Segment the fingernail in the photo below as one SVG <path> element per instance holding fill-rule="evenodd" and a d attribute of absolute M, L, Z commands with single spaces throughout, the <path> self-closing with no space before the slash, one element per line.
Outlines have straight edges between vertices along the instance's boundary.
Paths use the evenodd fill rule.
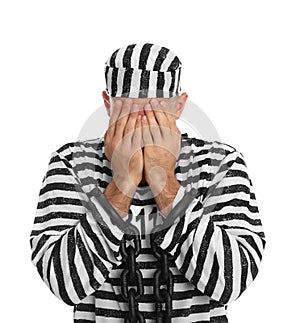
<path fill-rule="evenodd" d="M 144 115 L 142 119 L 145 124 L 147 121 L 147 117 Z"/>
<path fill-rule="evenodd" d="M 148 102 L 145 106 L 145 110 L 151 110 L 151 106 Z"/>
<path fill-rule="evenodd" d="M 160 104 L 163 106 L 167 106 L 167 103 L 165 101 L 161 101 Z"/>

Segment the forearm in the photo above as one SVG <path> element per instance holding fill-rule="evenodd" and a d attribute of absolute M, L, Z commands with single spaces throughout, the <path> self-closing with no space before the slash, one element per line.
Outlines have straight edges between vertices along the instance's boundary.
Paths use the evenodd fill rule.
<path fill-rule="evenodd" d="M 128 213 L 128 211 L 132 202 L 132 199 L 135 193 L 132 188 L 131 191 L 124 189 L 124 191 L 124 193 L 122 188 L 121 188 L 116 184 L 114 179 L 112 179 L 112 180 L 107 187 L 104 192 L 104 195 L 106 198 L 110 203 L 116 210 L 119 213 L 120 217 L 124 218 Z M 127 186 L 124 183 L 124 188 Z"/>

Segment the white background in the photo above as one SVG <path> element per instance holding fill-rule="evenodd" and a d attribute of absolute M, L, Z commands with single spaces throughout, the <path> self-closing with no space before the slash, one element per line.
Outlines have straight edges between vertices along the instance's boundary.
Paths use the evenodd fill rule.
<path fill-rule="evenodd" d="M 166 46 L 175 52 L 182 62 L 182 90 L 187 92 L 191 101 L 203 109 L 218 131 L 221 139 L 243 153 L 255 191 L 267 242 L 258 276 L 242 296 L 228 307 L 229 323 L 295 322 L 299 316 L 297 312 L 299 299 L 299 182 L 299 129 L 300 49 L 299 45 L 300 15 L 299 1 L 147 1 L 47 1 L 10 1 L 0 3 L 1 60 L 0 84 L 1 98 L 1 192 L 2 199 L 1 226 L 1 322 L 28 322 L 35 323 L 72 322 L 72 309 L 54 296 L 40 278 L 31 261 L 29 240 L 42 179 L 45 174 L 51 153 L 65 143 L 76 140 L 84 124 L 103 104 L 100 92 L 105 89 L 104 76 L 104 62 L 114 50 L 132 43 L 150 42 Z M 106 112 L 100 111 L 106 119 Z"/>

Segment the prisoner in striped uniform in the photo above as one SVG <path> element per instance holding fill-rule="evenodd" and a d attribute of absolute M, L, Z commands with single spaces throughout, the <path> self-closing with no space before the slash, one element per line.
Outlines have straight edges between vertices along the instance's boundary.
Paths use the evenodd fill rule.
<path fill-rule="evenodd" d="M 174 257 L 169 265 L 174 277 L 174 290 L 172 300 L 172 322 L 227 322 L 227 307 L 245 291 L 257 276 L 266 242 L 252 183 L 243 154 L 230 145 L 217 141 L 210 141 L 189 137 L 186 133 L 181 135 L 181 147 L 174 171 L 180 187 L 172 204 L 172 209 L 180 202 L 186 192 L 194 188 L 199 192 L 182 215 L 169 227 L 157 233 L 155 241 L 163 250 Z M 67 143 L 51 154 L 47 172 L 43 179 L 32 232 L 30 238 L 32 261 L 41 277 L 53 294 L 67 304 L 74 307 L 74 323 L 123 322 L 129 310 L 127 302 L 122 299 L 120 276 L 124 266 L 119 248 L 125 232 L 112 222 L 110 216 L 96 199 L 90 199 L 90 192 L 95 188 L 103 193 L 113 178 L 113 169 L 105 154 L 104 137 Z M 128 214 L 123 220 L 134 224 L 141 233 L 141 252 L 136 260 L 138 268 L 142 271 L 144 294 L 139 301 L 139 310 L 147 322 L 156 322 L 155 301 L 153 290 L 153 276 L 159 265 L 151 250 L 149 233 L 162 219 L 150 187 L 142 183 L 136 189 Z M 107 91 L 122 89 L 118 96 L 138 94 L 138 98 L 158 88 L 149 86 L 150 91 L 140 91 L 141 83 L 135 81 L 124 87 L 124 75 L 118 80 L 119 71 L 115 79 L 117 86 L 108 78 Z M 171 77 L 166 86 L 159 89 L 163 97 L 171 97 L 178 89 L 179 80 Z M 161 69 L 165 60 L 154 59 L 149 53 L 152 46 L 139 46 L 139 55 L 129 57 L 135 62 L 145 51 Z M 95 207 L 107 225 L 102 227 L 95 219 L 90 203 Z M 135 51 L 133 46 L 126 48 L 116 61 L 130 56 L 126 53 Z M 178 61 L 170 54 L 170 61 Z M 167 75 L 170 64 L 165 64 Z M 113 71 L 108 69 L 107 75 L 112 75 Z M 116 60 L 110 60 L 113 66 Z"/>
<path fill-rule="evenodd" d="M 201 195 L 193 201 L 183 217 L 159 237 L 158 242 L 163 249 L 176 256 L 171 266 L 175 279 L 172 322 L 227 322 L 227 304 L 237 299 L 253 281 L 257 275 L 265 245 L 265 238 L 252 184 L 243 155 L 231 146 L 223 143 L 206 141 L 189 137 L 183 133 L 181 153 L 175 167 L 176 177 L 181 185 L 173 204 L 173 208 L 191 185 L 201 191 Z M 104 153 L 104 140 L 99 138 L 94 140 L 69 143 L 64 145 L 52 153 L 46 175 L 43 180 L 33 229 L 31 235 L 32 260 L 43 280 L 54 294 L 67 304 L 74 306 L 74 322 L 124 322 L 124 317 L 128 310 L 128 304 L 120 298 L 120 274 L 123 268 L 119 250 L 123 232 L 110 222 L 109 215 L 105 213 L 99 204 L 94 203 L 108 224 L 109 232 L 103 232 L 86 206 L 88 198 L 86 194 L 80 192 L 79 185 L 88 191 L 84 184 L 89 181 L 89 177 L 95 178 L 99 184 L 98 189 L 104 192 L 112 177 L 111 166 Z M 150 249 L 149 232 L 157 216 L 157 206 L 148 185 L 137 187 L 128 216 L 124 218 L 139 228 L 142 238 L 142 251 L 137 260 L 138 266 L 142 269 L 145 294 L 139 303 L 139 309 L 143 312 L 147 322 L 155 322 L 154 300 L 152 282 L 154 270 L 159 266 Z M 148 224 L 145 232 L 142 226 L 142 216 Z"/>

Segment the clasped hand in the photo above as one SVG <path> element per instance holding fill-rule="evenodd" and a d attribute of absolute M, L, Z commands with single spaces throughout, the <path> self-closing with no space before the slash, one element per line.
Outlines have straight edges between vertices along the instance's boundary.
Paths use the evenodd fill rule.
<path fill-rule="evenodd" d="M 152 99 L 143 107 L 145 114 L 142 118 L 139 114 L 139 106 L 133 103 L 131 99 L 127 98 L 123 103 L 120 99 L 115 102 L 114 107 L 109 123 L 109 127 L 104 136 L 105 144 L 105 155 L 111 161 L 114 178 L 120 189 L 128 188 L 129 182 L 136 187 L 144 177 L 151 189 L 155 188 L 156 191 L 161 191 L 168 180 L 173 180 L 175 177 L 174 171 L 176 162 L 179 156 L 181 145 L 181 131 L 177 128 L 175 115 L 171 111 L 169 104 L 165 100 Z"/>

